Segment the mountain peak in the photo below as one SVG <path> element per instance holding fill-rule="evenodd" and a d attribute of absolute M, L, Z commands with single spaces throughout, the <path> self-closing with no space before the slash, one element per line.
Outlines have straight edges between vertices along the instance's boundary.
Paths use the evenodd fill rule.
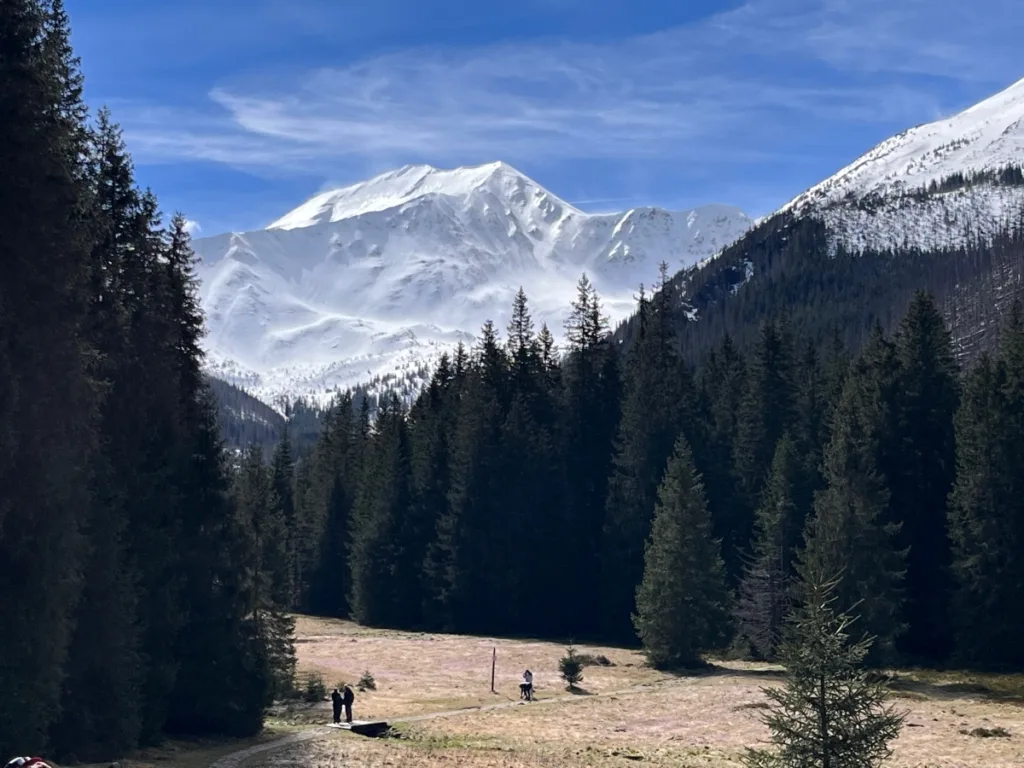
<path fill-rule="evenodd" d="M 366 181 L 320 193 L 271 224 L 268 229 L 288 230 L 314 226 L 377 211 L 389 210 L 429 195 L 438 195 L 456 198 L 467 198 L 475 192 L 485 188 L 501 196 L 514 195 L 528 188 L 533 191 L 544 192 L 538 184 L 502 160 L 486 164 L 448 169 L 440 169 L 426 164 L 408 165 L 384 173 Z M 552 200 L 569 208 L 563 201 Z"/>

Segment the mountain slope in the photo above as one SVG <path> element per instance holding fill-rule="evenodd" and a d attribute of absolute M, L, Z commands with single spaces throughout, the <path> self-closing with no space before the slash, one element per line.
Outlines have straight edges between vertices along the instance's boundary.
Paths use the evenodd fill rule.
<path fill-rule="evenodd" d="M 206 344 L 211 373 L 243 387 L 268 401 L 282 394 L 322 398 L 331 391 L 381 376 L 419 378 L 439 354 L 460 342 L 470 343 L 485 319 L 504 327 L 514 294 L 521 285 L 530 298 L 537 326 L 546 321 L 558 337 L 579 275 L 586 271 L 604 298 L 606 309 L 614 321 L 629 315 L 639 283 L 652 284 L 662 259 L 675 271 L 707 258 L 742 235 L 752 223 L 739 209 L 717 205 L 679 212 L 644 207 L 621 214 L 585 214 L 502 162 L 471 168 L 440 170 L 425 166 L 408 166 L 360 184 L 318 195 L 263 230 L 198 239 L 194 245 L 200 260 L 201 299 L 209 328 Z"/>
<path fill-rule="evenodd" d="M 717 257 L 678 274 L 673 280 L 684 296 L 678 318 L 684 350 L 691 359 L 699 359 L 728 335 L 742 344 L 753 340 L 761 323 L 773 315 L 786 314 L 805 337 L 825 345 L 835 333 L 850 347 L 859 347 L 875 322 L 890 330 L 918 288 L 931 291 L 941 302 L 961 357 L 967 361 L 994 342 L 1000 319 L 1014 298 L 1024 296 L 1024 80 L 953 117 L 906 131 L 884 142 L 761 221 Z M 635 327 L 632 319 L 619 329 L 620 340 L 628 343 Z"/>
<path fill-rule="evenodd" d="M 965 175 L 998 170 L 1011 165 L 1019 165 L 1024 154 L 1024 78 L 1006 89 L 950 118 L 912 128 L 886 140 L 829 178 L 801 194 L 782 209 L 800 212 L 874 195 L 893 197 L 918 189 L 926 189 L 931 183 L 960 174 Z"/>

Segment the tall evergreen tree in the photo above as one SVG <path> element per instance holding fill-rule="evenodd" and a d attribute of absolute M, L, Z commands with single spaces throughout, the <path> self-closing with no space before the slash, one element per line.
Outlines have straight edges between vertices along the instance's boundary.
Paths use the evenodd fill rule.
<path fill-rule="evenodd" d="M 878 333 L 871 349 L 863 352 L 846 384 L 833 420 L 832 435 L 825 457 L 826 489 L 818 494 L 815 503 L 815 514 L 809 521 L 799 570 L 806 584 L 809 573 L 843 573 L 835 592 L 838 609 L 849 612 L 857 604 L 864 631 L 878 638 L 872 650 L 874 662 L 893 659 L 895 640 L 905 628 L 903 617 L 903 580 L 905 573 L 905 552 L 897 549 L 894 538 L 899 529 L 897 524 L 886 521 L 890 493 L 879 467 L 880 443 L 885 426 L 885 400 L 883 392 L 893 349 Z"/>
<path fill-rule="evenodd" d="M 603 630 L 609 639 L 630 642 L 635 636 L 629 621 L 635 606 L 635 590 L 643 575 L 644 544 L 649 533 L 658 488 L 679 433 L 694 441 L 696 429 L 696 394 L 691 375 L 679 358 L 673 327 L 675 291 L 663 265 L 660 290 L 650 301 L 641 293 L 638 311 L 641 319 L 637 340 L 626 363 L 624 398 L 606 509 L 602 551 L 601 586 Z"/>
<path fill-rule="evenodd" d="M 293 690 L 296 665 L 293 634 L 295 620 L 283 612 L 291 596 L 284 520 L 277 497 L 275 472 L 264 464 L 262 448 L 255 444 L 247 451 L 235 479 L 234 500 L 241 529 L 249 538 L 250 581 L 246 586 L 251 595 L 251 610 L 258 635 L 265 652 L 270 681 L 269 699 L 284 697 Z"/>
<path fill-rule="evenodd" d="M 729 596 L 719 542 L 714 539 L 702 483 L 686 440 L 680 436 L 658 492 L 658 502 L 646 548 L 643 580 L 637 590 L 635 624 L 650 663 L 658 667 L 685 667 L 701 663 L 701 653 L 721 646 L 728 635 L 730 616 Z"/>
<path fill-rule="evenodd" d="M 502 509 L 505 493 L 502 478 L 501 429 L 505 419 L 508 367 L 505 351 L 498 343 L 492 324 L 485 323 L 475 360 L 467 366 L 465 390 L 459 402 L 452 452 L 453 470 L 448 510 L 438 522 L 432 558 L 434 572 L 442 575 L 438 598 L 444 626 L 465 631 L 498 631 L 510 629 L 510 610 L 507 602 L 512 591 L 510 581 L 514 576 L 516 551 L 506 536 Z"/>
<path fill-rule="evenodd" d="M 891 492 L 892 518 L 902 525 L 896 542 L 901 549 L 907 549 L 906 603 L 907 631 L 899 646 L 905 654 L 931 661 L 942 661 L 952 649 L 952 634 L 949 614 L 951 553 L 947 525 L 947 500 L 956 478 L 954 417 L 959 403 L 959 374 L 952 348 L 951 336 L 932 297 L 920 291 L 911 303 L 896 336 L 896 350 L 899 367 L 896 431 L 887 473 Z"/>
<path fill-rule="evenodd" d="M 302 505 L 296 511 L 297 542 L 295 548 L 298 601 L 303 609 L 320 615 L 347 616 L 349 612 L 349 559 L 353 509 L 359 489 L 363 465 L 363 458 L 368 441 L 368 429 L 356 413 L 351 395 L 343 396 L 329 409 L 319 441 L 297 475 L 303 477 Z"/>
<path fill-rule="evenodd" d="M 199 345 L 203 324 L 194 275 L 194 260 L 183 216 L 174 217 L 165 256 L 167 287 L 165 312 L 173 319 L 176 336 L 173 346 L 180 390 L 180 423 L 184 436 L 177 459 L 182 591 L 187 618 L 174 648 L 180 665 L 170 700 L 167 726 L 170 731 L 248 735 L 260 730 L 270 685 L 267 660 L 251 610 L 253 601 L 244 584 L 253 551 L 245 547 L 245 534 L 232 511 L 222 445 L 217 431 L 216 411 L 200 371 L 201 351 Z"/>
<path fill-rule="evenodd" d="M 764 324 L 748 365 L 747 388 L 738 414 L 734 454 L 740 497 L 731 527 L 732 537 L 727 543 L 727 551 L 737 553 L 749 546 L 753 532 L 753 516 L 760 503 L 762 491 L 768 478 L 777 443 L 785 432 L 793 433 L 796 426 L 798 393 L 795 378 L 796 363 L 793 339 L 787 323 L 772 321 Z M 729 561 L 734 574 L 737 562 L 734 554 Z"/>
<path fill-rule="evenodd" d="M 281 440 L 274 453 L 272 465 L 273 501 L 275 505 L 274 515 L 279 521 L 284 549 L 283 557 L 286 563 L 286 569 L 275 574 L 275 590 L 278 594 L 277 603 L 290 607 L 297 599 L 297 584 L 296 563 L 297 559 L 295 535 L 297 524 L 294 495 L 294 481 L 295 469 L 289 432 L 286 428 Z"/>
<path fill-rule="evenodd" d="M 599 632 L 600 594 L 593 584 L 600 581 L 602 531 L 620 410 L 621 386 L 617 356 L 610 342 L 606 320 L 602 313 L 599 297 L 589 280 L 583 275 L 577 287 L 577 295 L 566 323 L 566 334 L 570 348 L 564 363 L 564 396 L 561 433 L 565 465 L 565 531 L 559 559 L 563 566 L 565 595 L 563 606 L 567 626 L 572 636 L 581 637 Z"/>
<path fill-rule="evenodd" d="M 781 641 L 786 618 L 790 612 L 795 560 L 806 515 L 798 503 L 805 495 L 802 488 L 806 483 L 802 461 L 792 440 L 786 433 L 778 443 L 769 479 L 756 515 L 753 553 L 740 584 L 736 616 L 738 629 L 761 658 L 774 659 Z"/>
<path fill-rule="evenodd" d="M 735 582 L 742 570 L 742 556 L 750 543 L 743 538 L 747 517 L 735 470 L 735 455 L 738 432 L 738 418 L 746 389 L 746 362 L 730 337 L 726 336 L 718 349 L 712 351 L 701 370 L 700 389 L 707 422 L 706 468 L 703 473 L 716 536 L 723 542 L 723 556 L 731 582 Z"/>
<path fill-rule="evenodd" d="M 430 382 L 413 407 L 410 413 L 410 481 L 416 518 L 423 523 L 423 593 L 422 616 L 424 627 L 439 629 L 443 623 L 443 612 L 441 602 L 445 581 L 437 537 L 438 524 L 448 511 L 448 496 L 451 492 L 453 428 L 458 394 L 464 382 L 456 374 L 448 355 L 444 353 Z"/>
<path fill-rule="evenodd" d="M 1024 624 L 1019 611 L 1009 610 L 1024 598 L 1024 566 L 1019 555 L 1024 538 L 1024 416 L 1024 315 L 1018 302 L 1001 337 L 999 356 L 994 360 L 984 355 L 967 377 L 961 406 L 956 417 L 957 477 L 950 504 L 950 530 L 953 546 L 953 571 L 955 575 L 954 616 L 958 656 L 962 662 L 985 667 L 1018 666 L 1024 664 L 1024 653 L 1020 641 Z"/>
<path fill-rule="evenodd" d="M 409 548 L 417 544 L 407 522 L 410 505 L 409 472 L 409 442 L 403 410 L 396 396 L 383 402 L 379 411 L 353 515 L 349 561 L 351 585 L 350 603 L 354 617 L 361 622 L 372 625 L 395 626 L 405 622 L 415 625 L 422 602 L 419 580 L 422 556 L 414 557 L 411 563 L 402 561 L 409 555 Z M 402 573 L 411 581 L 402 583 L 397 576 Z M 403 615 L 403 609 L 416 611 L 412 616 Z M 413 593 L 404 600 L 403 592 Z"/>
<path fill-rule="evenodd" d="M 94 424 L 97 394 L 90 378 L 91 351 L 82 336 L 87 304 L 90 227 L 85 219 L 89 206 L 87 179 L 80 161 L 87 152 L 79 66 L 71 51 L 66 14 L 58 1 L 11 0 L 0 5 L 0 163 L 5 173 L 0 197 L 1 259 L 4 277 L 0 287 L 0 488 L 0 594 L 6 625 L 0 640 L 0 679 L 5 680 L 5 694 L 0 701 L 0 753 L 45 750 L 49 729 L 60 714 L 60 691 L 72 629 L 73 609 L 78 598 L 83 542 L 79 512 L 89 507 L 88 470 L 96 442 Z"/>
<path fill-rule="evenodd" d="M 83 570 L 83 592 L 76 609 L 75 626 L 63 688 L 63 700 L 76 701 L 77 711 L 65 711 L 53 730 L 53 742 L 59 753 L 97 759 L 126 752 L 137 745 L 142 727 L 140 632 L 137 602 L 138 578 L 131 563 L 131 517 L 135 511 L 128 498 L 139 493 L 139 452 L 147 409 L 139 409 L 139 397 L 126 392 L 138 367 L 126 363 L 134 350 L 129 325 L 147 291 L 145 271 L 154 254 L 147 248 L 150 231 L 155 225 L 135 187 L 131 165 L 118 128 L 101 111 L 92 149 L 93 223 L 95 237 L 90 270 L 90 308 L 85 330 L 97 355 L 93 373 L 101 383 L 104 402 L 98 415 L 99 447 L 92 466 L 92 503 L 83 519 L 87 554 Z"/>

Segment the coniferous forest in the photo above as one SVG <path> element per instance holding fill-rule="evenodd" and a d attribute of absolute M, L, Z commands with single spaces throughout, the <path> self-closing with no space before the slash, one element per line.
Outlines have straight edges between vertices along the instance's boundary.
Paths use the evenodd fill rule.
<path fill-rule="evenodd" d="M 773 660 L 805 572 L 836 574 L 836 610 L 857 615 L 859 631 L 874 637 L 869 662 L 1020 666 L 1017 626 L 996 607 L 1022 600 L 1013 552 L 1024 530 L 1018 490 L 1024 367 L 1024 321 L 1018 304 L 1001 330 L 999 347 L 962 372 L 943 318 L 930 294 L 919 292 L 892 334 L 876 325 L 862 349 L 848 351 L 837 336 L 824 344 L 806 339 L 784 317 L 763 322 L 758 339 L 742 350 L 727 335 L 695 371 L 679 356 L 673 317 L 678 298 L 665 274 L 659 291 L 639 299 L 635 337 L 627 353 L 619 355 L 603 321 L 597 294 L 584 277 L 567 324 L 568 348 L 556 353 L 547 328 L 534 331 L 522 291 L 503 339 L 487 324 L 476 347 L 444 358 L 430 384 L 406 412 L 397 397 L 384 403 L 373 425 L 344 398 L 329 411 L 327 427 L 308 458 L 295 466 L 288 559 L 294 563 L 293 605 L 301 610 L 391 627 L 643 644 L 654 664 L 693 665 L 711 648 Z M 267 472 L 278 478 L 293 465 L 285 441 Z"/>
<path fill-rule="evenodd" d="M 250 734 L 260 730 L 265 706 L 292 662 L 288 621 L 278 611 L 281 585 L 266 576 L 265 563 L 273 562 L 272 524 L 235 497 L 216 421 L 216 407 L 201 371 L 203 322 L 193 276 L 193 258 L 183 217 L 163 218 L 154 194 L 138 188 L 120 130 L 105 111 L 90 119 L 83 103 L 81 71 L 69 44 L 69 21 L 60 0 L 14 0 L 0 4 L 0 164 L 5 173 L 0 198 L 0 599 L 3 623 L 0 639 L 0 754 L 54 754 L 86 760 L 115 757 L 169 734 Z"/>
<path fill-rule="evenodd" d="M 559 350 L 548 327 L 535 328 L 522 290 L 507 330 L 484 325 L 477 346 L 446 356 L 411 406 L 398 395 L 382 398 L 371 415 L 368 397 L 341 396 L 323 415 L 304 412 L 271 453 L 266 430 L 237 433 L 252 448 L 229 458 L 217 420 L 229 399 L 217 401 L 202 370 L 203 321 L 183 217 L 164 218 L 153 193 L 139 188 L 119 128 L 105 110 L 90 118 L 61 0 L 12 0 L 0 4 L 0 160 L 6 174 L 0 197 L 0 575 L 0 752 L 106 760 L 173 734 L 252 734 L 260 729 L 267 704 L 290 693 L 294 682 L 293 611 L 352 618 L 373 626 L 642 644 L 654 665 L 691 667 L 710 649 L 775 660 L 787 656 L 783 625 L 806 585 L 828 578 L 837 613 L 856 615 L 868 662 L 1024 667 L 1024 565 L 1018 555 L 1024 536 L 1024 314 L 1017 303 L 999 330 L 998 339 L 961 369 L 942 311 L 929 293 L 917 292 L 900 320 L 843 335 L 835 318 L 815 325 L 745 303 L 742 317 L 710 316 L 718 335 L 679 337 L 680 281 L 663 272 L 656 292 L 641 295 L 626 337 L 611 334 L 593 286 L 581 278 Z M 797 278 L 779 267 L 771 307 L 788 298 Z M 727 306 L 707 283 L 702 308 Z M 993 247 L 1014 250 L 1012 236 Z"/>

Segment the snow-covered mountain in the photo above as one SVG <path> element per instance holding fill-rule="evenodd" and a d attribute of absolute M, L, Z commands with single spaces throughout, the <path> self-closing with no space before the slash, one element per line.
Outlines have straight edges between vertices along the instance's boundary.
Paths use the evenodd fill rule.
<path fill-rule="evenodd" d="M 910 129 L 888 139 L 832 176 L 793 199 L 781 211 L 817 215 L 824 217 L 836 241 L 854 250 L 900 245 L 916 245 L 929 248 L 962 242 L 966 237 L 987 236 L 1017 218 L 1024 204 L 1024 186 L 1005 182 L 998 177 L 1005 168 L 1024 166 L 1024 79 L 952 117 Z M 965 183 L 947 183 L 959 176 Z"/>
<path fill-rule="evenodd" d="M 587 214 L 563 201 L 511 167 L 502 162 L 444 171 L 427 166 L 408 166 L 355 185 L 316 196 L 262 230 L 197 239 L 193 245 L 200 259 L 201 300 L 207 316 L 206 346 L 210 373 L 242 386 L 268 402 L 279 395 L 325 398 L 331 391 L 386 375 L 411 375 L 460 341 L 470 342 L 486 319 L 504 329 L 514 294 L 521 285 L 527 292 L 537 326 L 545 321 L 558 338 L 579 276 L 585 272 L 598 288 L 613 323 L 631 313 L 637 286 L 655 282 L 659 262 L 666 261 L 673 272 L 709 257 L 741 236 L 753 223 L 742 211 L 716 204 L 681 212 L 645 207 L 615 214 Z"/>

